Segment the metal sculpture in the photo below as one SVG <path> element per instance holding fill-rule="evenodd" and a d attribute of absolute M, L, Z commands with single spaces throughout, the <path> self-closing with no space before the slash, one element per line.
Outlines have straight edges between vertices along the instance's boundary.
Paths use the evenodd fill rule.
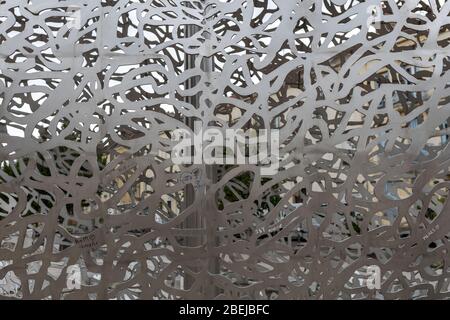
<path fill-rule="evenodd" d="M 5 0 L 0 3 L 0 297 L 32 299 L 247 299 L 409 299 L 450 297 L 449 238 L 450 151 L 448 144 L 450 112 L 450 1 L 438 0 L 194 0 L 190 1 L 166 0 Z M 173 131 L 180 128 L 194 132 L 194 123 L 200 123 L 202 129 L 239 130 L 277 129 L 281 133 L 277 174 L 262 176 L 259 164 L 207 164 L 175 165 L 173 161 Z"/>

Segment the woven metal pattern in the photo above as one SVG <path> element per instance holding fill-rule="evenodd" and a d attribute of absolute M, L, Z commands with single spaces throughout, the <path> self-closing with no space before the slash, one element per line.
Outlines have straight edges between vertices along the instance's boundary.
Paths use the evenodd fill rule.
<path fill-rule="evenodd" d="M 322 0 L 73 0 L 0 0 L 0 298 L 38 299 L 242 299 L 398 299 L 450 297 L 449 236 L 450 151 L 448 141 L 450 114 L 450 1 L 430 0 Z M 262 177 L 259 165 L 173 165 L 173 129 L 193 130 L 193 123 L 200 121 L 203 129 L 279 129 L 281 141 L 278 174 Z M 372 265 L 380 269 L 380 288 L 366 286 L 367 271 Z M 81 273 L 81 283 L 75 289 L 69 285 L 75 270 Z"/>

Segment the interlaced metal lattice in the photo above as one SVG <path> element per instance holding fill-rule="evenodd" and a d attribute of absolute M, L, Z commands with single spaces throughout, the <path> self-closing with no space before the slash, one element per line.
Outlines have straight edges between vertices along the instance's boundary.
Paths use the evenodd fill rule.
<path fill-rule="evenodd" d="M 303 299 L 371 299 L 450 298 L 449 236 L 450 151 L 448 141 L 450 113 L 450 1 L 436 0 L 212 0 L 206 1 L 156 0 L 0 0 L 0 294 L 1 298 L 178 299 L 202 298 Z M 261 177 L 260 165 L 174 165 L 172 133 L 177 127 L 192 130 L 194 121 L 201 121 L 203 129 L 280 129 L 280 171 L 272 177 Z M 379 267 L 381 287 L 372 289 L 365 285 L 368 267 Z M 70 286 L 75 265 L 81 274 L 80 287 Z M 372 8 L 381 8 L 374 19 Z"/>

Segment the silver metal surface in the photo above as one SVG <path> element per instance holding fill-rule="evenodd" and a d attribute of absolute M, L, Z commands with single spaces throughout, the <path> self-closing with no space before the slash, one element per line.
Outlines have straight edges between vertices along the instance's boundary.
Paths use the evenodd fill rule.
<path fill-rule="evenodd" d="M 156 0 L 4 0 L 0 4 L 0 298 L 45 299 L 405 299 L 450 298 L 449 238 L 450 150 L 448 146 L 450 111 L 450 1 L 430 0 L 343 1 L 333 0 L 208 0 L 200 1 Z M 281 142 L 278 174 L 264 178 L 257 164 L 176 166 L 173 162 L 173 131 L 179 127 L 193 131 L 196 120 L 205 129 L 280 129 Z M 371 286 L 370 269 L 376 272 L 381 286 Z"/>

